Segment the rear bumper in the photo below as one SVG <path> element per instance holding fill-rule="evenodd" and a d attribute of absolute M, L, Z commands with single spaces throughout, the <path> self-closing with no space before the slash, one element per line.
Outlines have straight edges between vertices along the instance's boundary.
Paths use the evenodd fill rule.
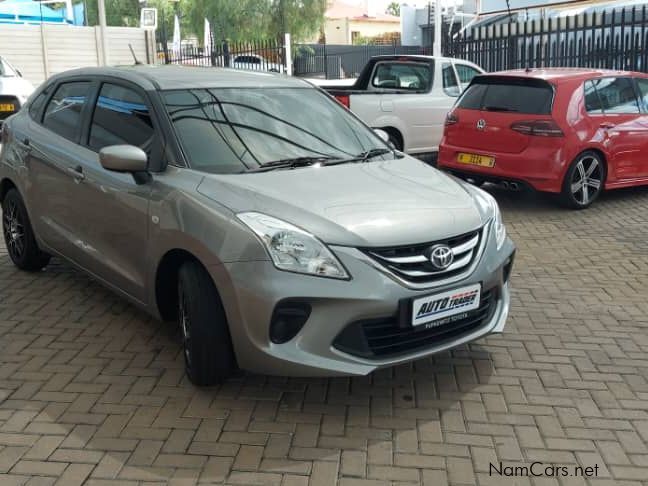
<path fill-rule="evenodd" d="M 561 191 L 563 178 L 571 159 L 562 146 L 555 149 L 540 145 L 536 146 L 531 145 L 521 153 L 494 153 L 450 145 L 442 141 L 439 152 L 437 164 L 438 168 L 447 170 L 462 175 L 479 177 L 492 182 L 503 181 L 514 182 L 540 191 L 557 193 Z M 491 168 L 470 165 L 457 162 L 457 156 L 459 152 L 477 153 L 495 157 L 495 166 Z"/>

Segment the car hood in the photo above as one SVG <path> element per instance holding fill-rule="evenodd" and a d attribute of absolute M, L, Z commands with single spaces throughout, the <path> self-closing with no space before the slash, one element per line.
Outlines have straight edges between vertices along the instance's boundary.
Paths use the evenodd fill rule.
<path fill-rule="evenodd" d="M 418 160 L 406 156 L 400 159 L 362 163 L 353 163 L 324 167 L 307 167 L 258 173 L 205 176 L 197 188 L 199 193 L 227 207 L 234 212 L 256 211 L 276 217 L 305 229 L 329 244 L 365 247 L 376 247 L 428 242 L 468 232 L 484 224 L 489 217 L 488 207 L 478 201 L 475 190 Z"/>

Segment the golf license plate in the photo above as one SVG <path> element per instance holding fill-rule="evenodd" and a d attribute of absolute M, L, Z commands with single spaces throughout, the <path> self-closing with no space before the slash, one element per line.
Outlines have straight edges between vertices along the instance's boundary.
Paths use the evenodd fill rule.
<path fill-rule="evenodd" d="M 422 326 L 426 328 L 436 327 L 460 320 L 466 317 L 471 311 L 476 310 L 480 304 L 481 283 L 463 287 L 449 291 L 415 299 L 412 301 L 412 326 Z"/>
<path fill-rule="evenodd" d="M 458 162 L 465 164 L 491 168 L 495 166 L 495 158 L 490 156 L 468 153 L 458 153 L 457 158 Z"/>
<path fill-rule="evenodd" d="M 15 111 L 15 105 L 12 103 L 0 103 L 0 112 L 11 112 Z"/>

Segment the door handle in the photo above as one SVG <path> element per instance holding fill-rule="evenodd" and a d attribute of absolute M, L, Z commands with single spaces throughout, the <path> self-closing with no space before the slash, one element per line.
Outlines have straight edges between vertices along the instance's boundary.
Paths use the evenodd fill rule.
<path fill-rule="evenodd" d="M 72 167 L 68 167 L 67 170 L 68 172 L 77 182 L 82 180 L 85 179 L 85 175 L 83 173 L 83 169 L 79 164 L 78 166 Z"/>
<path fill-rule="evenodd" d="M 605 129 L 611 129 L 615 127 L 615 124 L 614 124 L 610 122 L 604 122 L 600 124 L 600 128 Z"/>

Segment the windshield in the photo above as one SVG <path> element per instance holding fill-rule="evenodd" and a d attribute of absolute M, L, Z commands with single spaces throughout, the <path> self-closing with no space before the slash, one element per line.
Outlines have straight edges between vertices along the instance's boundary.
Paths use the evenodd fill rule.
<path fill-rule="evenodd" d="M 369 129 L 348 113 L 346 109 L 317 89 L 309 88 L 219 88 L 215 89 L 194 89 L 163 91 L 162 96 L 182 148 L 192 168 L 211 173 L 239 173 L 271 162 L 305 157 L 347 159 L 375 148 L 386 148 L 385 143 Z"/>

